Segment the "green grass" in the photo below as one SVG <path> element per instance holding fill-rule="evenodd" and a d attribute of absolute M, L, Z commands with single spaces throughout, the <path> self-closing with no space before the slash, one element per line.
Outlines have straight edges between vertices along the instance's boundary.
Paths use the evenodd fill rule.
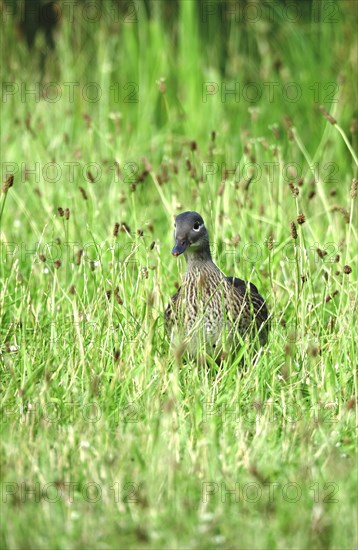
<path fill-rule="evenodd" d="M 94 28 L 77 8 L 72 24 L 65 18 L 58 32 L 56 52 L 49 52 L 43 75 L 35 54 L 45 47 L 40 35 L 32 54 L 17 37 L 11 20 L 3 28 L 3 81 L 19 85 L 2 103 L 2 179 L 14 171 L 14 186 L 0 196 L 1 277 L 0 294 L 1 333 L 0 346 L 2 427 L 1 450 L 1 547 L 10 549 L 85 548 L 284 548 L 351 549 L 358 543 L 355 523 L 357 354 L 356 341 L 357 262 L 356 199 L 352 195 L 357 138 L 351 127 L 356 116 L 354 2 L 340 2 L 338 19 L 332 22 L 328 13 L 291 23 L 278 12 L 274 24 L 262 21 L 227 27 L 226 55 L 219 16 L 206 25 L 197 15 L 194 2 L 181 2 L 174 32 L 165 29 L 161 3 L 155 3 L 153 19 L 147 20 L 142 3 L 137 4 L 137 22 L 111 22 L 104 15 Z M 198 210 L 207 222 L 216 262 L 225 273 L 252 280 L 266 298 L 272 317 L 271 336 L 254 366 L 251 349 L 243 349 L 244 368 L 225 362 L 221 370 L 199 368 L 168 346 L 162 314 L 185 269 L 184 260 L 171 257 L 173 215 L 187 209 Z M 55 82 L 63 96 L 53 103 L 20 94 L 23 86 Z M 297 101 L 288 101 L 281 88 L 293 81 L 303 93 Z M 90 103 L 84 95 L 91 81 L 103 92 L 99 100 Z M 263 92 L 256 103 L 244 99 L 250 91 L 249 82 Z M 318 109 L 321 103 L 339 124 L 331 125 Z M 237 97 L 221 94 L 224 85 L 230 90 L 237 81 Z M 290 224 L 295 220 L 298 239 L 292 239 Z M 69 219 L 59 214 L 58 207 L 70 209 Z M 114 223 L 128 225 L 113 236 Z M 210 82 L 215 95 L 202 96 Z M 305 214 L 305 223 L 297 225 L 297 215 Z M 275 90 L 271 103 L 267 89 Z"/>

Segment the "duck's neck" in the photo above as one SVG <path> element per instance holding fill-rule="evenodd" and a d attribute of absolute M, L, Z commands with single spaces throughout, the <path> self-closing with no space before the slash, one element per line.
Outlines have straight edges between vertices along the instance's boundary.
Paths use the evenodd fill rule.
<path fill-rule="evenodd" d="M 187 264 L 187 270 L 195 266 L 208 262 L 213 263 L 209 245 L 205 245 L 199 249 L 192 248 L 194 249 L 187 249 L 184 254 Z"/>

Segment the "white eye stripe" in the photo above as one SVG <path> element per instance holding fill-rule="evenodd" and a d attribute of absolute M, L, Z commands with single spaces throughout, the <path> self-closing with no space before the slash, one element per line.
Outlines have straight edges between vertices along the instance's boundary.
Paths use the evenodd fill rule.
<path fill-rule="evenodd" d="M 205 224 L 200 224 L 198 228 L 195 228 L 193 225 L 193 230 L 197 232 L 199 232 L 202 228 L 204 225 Z"/>

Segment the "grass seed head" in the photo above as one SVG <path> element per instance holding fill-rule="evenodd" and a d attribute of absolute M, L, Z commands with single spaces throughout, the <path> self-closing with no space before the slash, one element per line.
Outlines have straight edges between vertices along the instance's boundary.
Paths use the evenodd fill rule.
<path fill-rule="evenodd" d="M 299 189 L 297 187 L 296 188 L 292 182 L 288 182 L 290 183 L 288 184 L 290 189 L 293 196 L 294 197 L 296 198 L 299 194 Z"/>
<path fill-rule="evenodd" d="M 79 189 L 84 200 L 87 200 L 88 199 L 87 194 L 84 188 L 83 187 L 79 187 Z"/>
<path fill-rule="evenodd" d="M 116 237 L 118 236 L 119 229 L 120 227 L 120 225 L 117 221 L 114 226 L 113 232 L 113 236 Z"/>
<path fill-rule="evenodd" d="M 337 122 L 335 118 L 325 109 L 323 105 L 321 105 L 320 104 L 319 109 L 323 116 L 327 119 L 330 124 L 335 125 Z"/>
<path fill-rule="evenodd" d="M 352 269 L 349 265 L 345 265 L 343 269 L 344 274 L 350 275 L 348 274 L 352 273 Z"/>
<path fill-rule="evenodd" d="M 293 239 L 297 239 L 298 235 L 297 233 L 297 229 L 296 225 L 294 221 L 291 221 L 290 224 L 291 235 Z"/>
<path fill-rule="evenodd" d="M 13 185 L 14 179 L 14 175 L 10 174 L 12 175 L 8 175 L 3 185 L 2 189 L 3 193 L 7 193 L 7 192 Z"/>
<path fill-rule="evenodd" d="M 117 286 L 114 291 L 114 295 L 116 302 L 120 305 L 124 304 L 123 303 L 123 301 L 121 297 L 120 298 L 119 289 Z"/>
<path fill-rule="evenodd" d="M 269 235 L 269 236 L 267 240 L 267 246 L 269 250 L 273 250 L 274 244 L 274 240 L 272 235 Z"/>
<path fill-rule="evenodd" d="M 318 255 L 320 258 L 324 258 L 327 254 L 327 252 L 326 251 L 319 248 L 316 249 Z"/>
<path fill-rule="evenodd" d="M 79 249 L 76 253 L 75 259 L 75 263 L 76 265 L 80 265 L 82 256 L 83 256 L 83 249 Z"/>
<path fill-rule="evenodd" d="M 126 222 L 121 222 L 119 226 L 120 231 L 128 234 L 129 236 L 131 232 L 130 228 Z"/>
<path fill-rule="evenodd" d="M 92 173 L 91 171 L 87 171 L 86 176 L 87 174 L 87 179 L 88 179 L 90 183 L 94 183 L 95 182 L 95 178 Z"/>

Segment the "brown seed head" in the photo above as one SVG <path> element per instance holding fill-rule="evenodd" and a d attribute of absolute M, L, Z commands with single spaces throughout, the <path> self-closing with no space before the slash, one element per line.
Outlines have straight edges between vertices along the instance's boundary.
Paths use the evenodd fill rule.
<path fill-rule="evenodd" d="M 352 272 L 352 268 L 348 265 L 345 265 L 343 269 L 343 272 L 348 275 Z"/>
<path fill-rule="evenodd" d="M 324 258 L 327 254 L 327 252 L 326 251 L 319 248 L 317 248 L 317 250 L 316 250 L 318 255 L 320 258 Z"/>
<path fill-rule="evenodd" d="M 297 218 L 297 221 L 299 225 L 303 225 L 301 224 L 305 223 L 306 219 L 304 214 L 302 213 L 300 213 Z"/>
<path fill-rule="evenodd" d="M 337 122 L 335 118 L 325 109 L 323 105 L 321 105 L 320 104 L 319 109 L 323 116 L 327 119 L 330 124 L 335 125 Z"/>
<path fill-rule="evenodd" d="M 290 183 L 288 184 L 290 189 L 293 196 L 296 197 L 299 195 L 299 189 L 297 187 L 296 188 L 292 182 L 288 182 Z"/>
<path fill-rule="evenodd" d="M 12 175 L 8 175 L 4 183 L 2 189 L 3 193 L 7 193 L 7 192 L 13 185 L 14 179 L 14 175 L 10 174 Z"/>
<path fill-rule="evenodd" d="M 326 296 L 325 301 L 326 303 L 330 301 L 338 294 L 338 290 L 336 290 L 331 294 L 333 295 L 328 295 Z"/>
<path fill-rule="evenodd" d="M 121 222 L 119 226 L 121 232 L 126 232 L 124 233 L 130 234 L 130 228 L 126 222 Z"/>
<path fill-rule="evenodd" d="M 269 250 L 272 250 L 273 248 L 274 243 L 273 238 L 273 237 L 271 234 L 268 238 L 267 242 L 267 246 Z"/>
<path fill-rule="evenodd" d="M 293 220 L 292 222 L 291 220 L 290 225 L 291 235 L 293 239 L 297 239 L 297 230 L 296 225 Z"/>
<path fill-rule="evenodd" d="M 87 179 L 88 179 L 90 183 L 94 183 L 95 182 L 95 178 L 92 173 L 91 171 L 87 171 L 86 176 L 87 174 Z"/>
<path fill-rule="evenodd" d="M 113 236 L 116 237 L 118 236 L 119 229 L 120 227 L 120 225 L 117 221 L 114 226 L 113 232 Z"/>
<path fill-rule="evenodd" d="M 88 199 L 87 194 L 84 188 L 83 187 L 79 187 L 79 189 L 84 200 L 87 200 Z"/>
<path fill-rule="evenodd" d="M 76 265 L 80 265 L 82 256 L 83 256 L 83 249 L 79 249 L 76 253 L 75 259 L 75 263 Z"/>
<path fill-rule="evenodd" d="M 123 301 L 121 297 L 120 298 L 119 289 L 117 286 L 114 291 L 114 295 L 115 299 L 119 305 L 122 305 L 123 303 Z"/>

